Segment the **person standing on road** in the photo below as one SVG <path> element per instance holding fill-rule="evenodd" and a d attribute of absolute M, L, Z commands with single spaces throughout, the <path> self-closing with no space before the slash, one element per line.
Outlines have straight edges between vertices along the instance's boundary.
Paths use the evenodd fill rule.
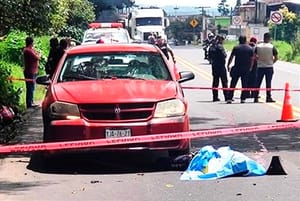
<path fill-rule="evenodd" d="M 274 63 L 278 60 L 278 52 L 276 48 L 271 44 L 271 37 L 270 33 L 265 33 L 264 35 L 264 39 L 263 43 L 258 44 L 255 49 L 255 53 L 257 61 L 257 79 L 256 86 L 258 89 L 254 94 L 254 103 L 258 102 L 259 89 L 262 83 L 263 78 L 265 77 L 266 84 L 266 88 L 270 90 L 266 90 L 266 102 L 267 102 L 271 103 L 276 101 L 272 99 L 271 94 L 271 84 L 273 76 L 274 71 L 273 67 Z"/>
<path fill-rule="evenodd" d="M 255 58 L 254 60 L 252 70 L 250 72 L 248 80 L 248 84 L 247 87 L 250 88 L 255 88 L 256 86 L 257 69 L 257 62 Z M 256 46 L 257 40 L 255 37 L 251 37 L 249 43 L 249 44 L 253 49 L 254 52 Z M 254 98 L 254 92 L 252 89 L 248 95 L 249 98 Z"/>
<path fill-rule="evenodd" d="M 34 103 L 34 101 L 35 81 L 38 71 L 39 61 L 41 57 L 39 53 L 34 49 L 33 44 L 34 41 L 32 37 L 27 37 L 25 40 L 26 45 L 24 49 L 23 49 L 24 69 L 24 76 L 26 80 L 26 107 L 29 108 L 38 106 Z"/>
<path fill-rule="evenodd" d="M 212 87 L 217 88 L 219 85 L 219 80 L 221 80 L 225 102 L 228 98 L 228 91 L 225 89 L 228 88 L 228 83 L 226 67 L 225 68 L 227 54 L 223 46 L 223 43 L 225 38 L 222 36 L 217 36 L 215 44 L 212 45 L 209 52 L 209 56 L 212 60 L 212 74 L 213 78 Z M 217 89 L 213 89 L 212 91 L 213 97 L 213 102 L 220 101 L 218 97 L 218 91 Z"/>
<path fill-rule="evenodd" d="M 254 53 L 252 48 L 246 43 L 247 41 L 246 36 L 240 36 L 239 39 L 239 45 L 235 46 L 232 51 L 229 58 L 227 66 L 228 71 L 230 72 L 231 78 L 230 87 L 231 89 L 235 88 L 239 78 L 241 78 L 242 88 L 246 88 L 247 87 L 248 77 L 253 65 L 254 59 Z M 249 92 L 242 90 L 240 98 L 241 99 L 241 103 L 245 103 L 245 101 Z M 234 90 L 229 90 L 227 103 L 231 103 L 234 95 Z M 235 62 L 234 67 L 229 67 L 232 62 L 233 58 L 235 58 Z"/>

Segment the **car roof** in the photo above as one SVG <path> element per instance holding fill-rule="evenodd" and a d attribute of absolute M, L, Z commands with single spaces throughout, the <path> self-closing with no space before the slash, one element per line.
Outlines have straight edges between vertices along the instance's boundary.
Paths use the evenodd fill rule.
<path fill-rule="evenodd" d="M 73 54 L 92 53 L 111 52 L 155 52 L 159 53 L 159 49 L 153 45 L 147 44 L 141 44 L 131 43 L 129 44 L 86 44 L 76 46 L 71 48 L 67 50 L 67 54 Z"/>

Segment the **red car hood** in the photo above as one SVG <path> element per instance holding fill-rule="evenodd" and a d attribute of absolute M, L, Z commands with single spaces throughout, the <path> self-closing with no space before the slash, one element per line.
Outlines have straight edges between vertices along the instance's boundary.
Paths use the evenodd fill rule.
<path fill-rule="evenodd" d="M 178 93 L 177 88 L 177 83 L 173 81 L 158 81 L 146 80 L 126 80 L 110 80 L 88 81 L 76 82 L 76 84 L 73 82 L 57 83 L 53 85 L 53 89 L 55 96 L 57 100 L 62 101 L 76 103 L 107 103 L 126 102 L 149 101 L 149 102 L 168 99 L 176 97 Z"/>

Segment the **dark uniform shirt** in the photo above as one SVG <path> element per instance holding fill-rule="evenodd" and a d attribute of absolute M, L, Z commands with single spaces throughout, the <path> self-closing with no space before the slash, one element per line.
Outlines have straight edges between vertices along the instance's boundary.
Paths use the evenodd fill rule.
<path fill-rule="evenodd" d="M 209 52 L 210 56 L 212 59 L 212 67 L 215 68 L 225 68 L 226 59 L 227 55 L 225 50 L 223 46 L 224 45 L 219 44 L 215 44 L 211 46 Z"/>
<path fill-rule="evenodd" d="M 251 66 L 251 60 L 254 54 L 253 49 L 252 47 L 247 44 L 241 44 L 239 45 L 234 47 L 231 54 L 235 56 L 235 65 L 237 69 L 238 70 L 245 71 L 249 71 L 249 70 Z"/>

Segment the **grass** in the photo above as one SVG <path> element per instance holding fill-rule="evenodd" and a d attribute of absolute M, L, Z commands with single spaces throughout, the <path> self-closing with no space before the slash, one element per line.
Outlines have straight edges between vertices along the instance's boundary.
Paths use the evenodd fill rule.
<path fill-rule="evenodd" d="M 279 59 L 283 61 L 291 62 L 293 63 L 300 64 L 300 55 L 298 56 L 297 54 L 294 58 L 292 54 L 293 52 L 292 46 L 289 43 L 281 41 L 272 41 L 273 45 L 277 48 L 279 56 Z M 225 41 L 224 43 L 224 47 L 227 51 L 231 51 L 234 46 L 237 45 L 238 45 L 238 41 Z"/>
<path fill-rule="evenodd" d="M 16 90 L 20 88 L 22 89 L 22 93 L 20 95 L 19 105 L 21 110 L 25 111 L 26 107 L 26 86 L 24 81 L 13 81 L 13 86 Z M 34 101 L 37 102 L 41 102 L 43 99 L 45 95 L 45 86 L 40 85 L 36 85 L 36 87 L 34 95 Z M 17 78 L 24 78 L 23 70 L 24 69 L 17 65 L 12 65 L 11 74 L 12 72 L 11 76 Z M 41 71 L 42 75 L 44 72 L 42 69 Z"/>
<path fill-rule="evenodd" d="M 226 40 L 224 43 L 224 47 L 226 51 L 231 51 L 232 50 L 234 46 L 238 45 L 238 41 L 230 41 Z"/>
<path fill-rule="evenodd" d="M 34 101 L 37 102 L 41 102 L 44 98 L 46 90 L 46 87 L 42 85 L 36 85 L 36 88 L 34 96 Z"/>

